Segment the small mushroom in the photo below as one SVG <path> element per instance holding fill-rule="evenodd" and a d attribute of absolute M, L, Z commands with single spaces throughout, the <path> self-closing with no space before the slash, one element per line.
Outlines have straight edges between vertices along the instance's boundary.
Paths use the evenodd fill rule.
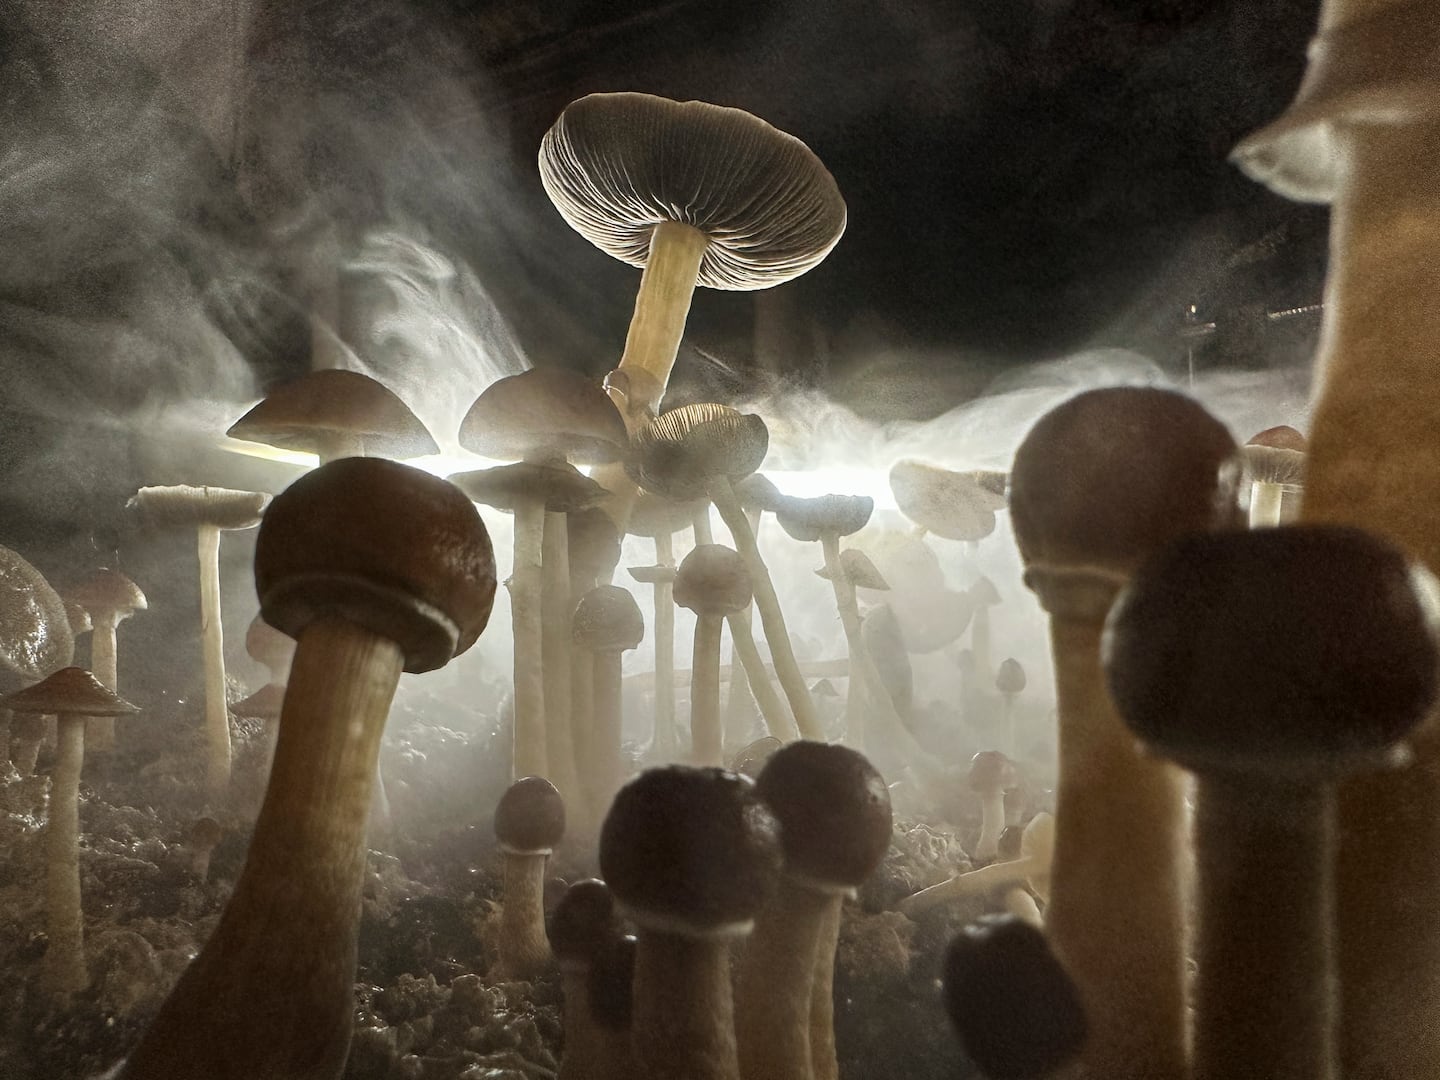
<path fill-rule="evenodd" d="M 584 775 L 589 799 L 598 820 L 624 779 L 620 754 L 623 722 L 622 653 L 636 648 L 644 638 L 643 616 L 632 594 L 619 586 L 601 584 L 582 597 L 573 614 L 572 631 L 574 644 L 590 653 L 592 669 L 592 728 L 588 736 Z"/>
<path fill-rule="evenodd" d="M 1004 485 L 995 480 L 1005 474 L 978 472 L 957 472 L 914 460 L 902 460 L 893 465 L 889 474 L 889 484 L 900 511 L 927 532 L 946 538 L 973 544 L 990 535 L 996 527 L 995 512 L 1006 505 Z"/>
<path fill-rule="evenodd" d="M 691 715 L 690 719 L 692 758 L 696 764 L 715 766 L 722 764 L 723 748 L 719 687 L 721 627 L 726 618 L 743 610 L 752 598 L 751 582 L 745 562 L 736 551 L 723 545 L 703 544 L 693 549 L 682 562 L 677 573 L 674 590 L 675 603 L 694 612 L 696 621 L 692 662 Z"/>
<path fill-rule="evenodd" d="M 501 980 L 531 979 L 543 973 L 551 964 L 553 958 L 545 927 L 544 892 L 547 861 L 565 833 L 565 805 L 557 787 L 541 777 L 524 777 L 509 786 L 497 806 L 493 827 L 501 848 L 503 867 L 502 912 L 498 945 L 499 957 L 493 976 Z"/>
<path fill-rule="evenodd" d="M 1055 821 L 1052 815 L 1042 812 L 1034 816 L 1020 833 L 1020 851 L 1014 859 L 1002 860 L 956 876 L 922 890 L 901 901 L 897 909 L 912 918 L 938 905 L 959 899 L 1002 891 L 1007 901 L 1013 890 L 1027 888 L 1048 905 L 1051 891 L 1051 875 L 1055 844 Z"/>
<path fill-rule="evenodd" d="M 1016 730 L 1015 707 L 1016 698 L 1026 688 L 1027 678 L 1023 666 L 1015 658 L 1008 658 L 1000 664 L 995 677 L 995 688 L 1001 694 L 1004 705 L 1004 719 L 1005 737 L 1009 747 L 1013 750 L 1016 744 Z"/>
<path fill-rule="evenodd" d="M 271 628 L 258 613 L 252 620 L 246 634 L 246 651 L 251 658 L 266 668 L 269 676 L 266 685 L 231 707 L 231 711 L 238 716 L 251 717 L 265 721 L 268 740 L 273 743 L 278 731 L 278 723 L 283 703 L 284 690 L 293 658 L 295 643 L 290 637 Z"/>
<path fill-rule="evenodd" d="M 604 882 L 592 878 L 571 884 L 554 911 L 549 928 L 550 943 L 559 964 L 564 1002 L 564 1049 L 558 1073 L 559 1080 L 631 1080 L 636 1071 L 629 1043 L 628 1016 L 621 1025 L 604 1022 L 613 1020 L 615 991 L 607 986 L 592 996 L 590 984 L 598 963 L 603 966 L 621 935 L 610 890 Z M 622 997 L 629 998 L 630 980 L 625 978 Z M 628 1012 L 628 999 L 622 1011 Z"/>
<path fill-rule="evenodd" d="M 999 852 L 999 840 L 1005 826 L 1005 794 L 1019 786 L 1019 776 L 1013 761 L 998 751 L 991 750 L 978 752 L 972 759 L 966 781 L 968 787 L 980 797 L 982 805 L 982 821 L 980 833 L 973 854 L 976 863 L 987 863 L 995 860 Z"/>
<path fill-rule="evenodd" d="M 224 837 L 222 826 L 213 817 L 202 816 L 193 823 L 187 836 L 192 872 L 201 883 L 205 883 L 208 879 L 212 853 Z"/>
<path fill-rule="evenodd" d="M 1274 526 L 1281 523 L 1282 497 L 1287 487 L 1296 489 L 1303 483 L 1305 462 L 1305 438 L 1290 426 L 1280 426 L 1267 429 L 1253 436 L 1241 449 L 1246 479 L 1251 483 L 1249 521 L 1252 528 Z"/>

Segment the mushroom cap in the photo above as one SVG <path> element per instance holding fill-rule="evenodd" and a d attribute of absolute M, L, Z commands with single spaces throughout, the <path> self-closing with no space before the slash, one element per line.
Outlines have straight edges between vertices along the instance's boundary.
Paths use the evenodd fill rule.
<path fill-rule="evenodd" d="M 682 561 L 677 571 L 673 589 L 673 602 L 702 616 L 722 616 L 744 610 L 753 600 L 752 583 L 744 559 L 734 549 L 718 544 L 703 544 L 695 547 Z"/>
<path fill-rule="evenodd" d="M 890 585 L 867 554 L 858 549 L 849 548 L 840 552 L 838 564 L 838 576 L 844 581 L 858 588 L 864 588 L 880 591 L 889 591 Z M 816 570 L 816 575 L 830 581 L 835 575 L 830 567 L 826 566 Z"/>
<path fill-rule="evenodd" d="M 890 488 L 902 513 L 927 531 L 948 539 L 973 542 L 990 535 L 995 529 L 995 496 L 992 490 L 979 481 L 976 473 L 957 472 L 913 460 L 900 460 L 893 465 L 889 474 Z"/>
<path fill-rule="evenodd" d="M 1001 602 L 1002 598 L 992 579 L 982 573 L 967 587 L 966 594 L 977 607 L 988 607 L 997 605 Z"/>
<path fill-rule="evenodd" d="M 552 949 L 561 962 L 587 963 L 606 942 L 617 935 L 619 926 L 611 890 L 602 880 L 585 879 L 571 884 L 553 911 L 548 928 L 548 936 Z"/>
<path fill-rule="evenodd" d="M 259 523 L 271 499 L 266 493 L 206 486 L 176 485 L 142 487 L 127 502 L 127 508 L 136 511 L 148 524 L 165 527 L 195 527 L 209 525 L 228 530 L 252 528 Z"/>
<path fill-rule="evenodd" d="M 266 397 L 232 425 L 226 434 L 233 438 L 298 452 L 324 454 L 336 436 L 358 437 L 369 455 L 391 458 L 407 458 L 439 453 L 438 445 L 418 417 L 388 388 L 363 373 L 341 369 L 320 369 L 270 388 Z"/>
<path fill-rule="evenodd" d="M 404 655 L 406 672 L 433 671 L 472 646 L 489 621 L 496 584 L 492 544 L 473 504 L 457 487 L 422 471 L 380 458 L 346 458 L 330 462 L 300 478 L 274 499 L 259 530 L 255 559 L 256 587 L 264 620 L 295 639 L 316 617 L 339 616 L 398 643 Z"/>
<path fill-rule="evenodd" d="M 245 643 L 247 655 L 268 669 L 275 670 L 288 666 L 293 656 L 295 643 L 291 637 L 277 630 L 266 622 L 258 611 L 247 628 Z"/>
<path fill-rule="evenodd" d="M 572 466 L 564 463 L 523 462 L 451 475 L 448 479 L 474 501 L 500 510 L 513 512 L 519 506 L 537 497 L 544 498 L 545 511 L 567 514 L 593 506 L 609 494 L 604 487 Z"/>
<path fill-rule="evenodd" d="M 630 1030 L 633 1010 L 633 987 L 638 942 L 634 935 L 615 935 L 603 943 L 592 959 L 586 986 L 592 1021 L 603 1029 L 616 1033 Z"/>
<path fill-rule="evenodd" d="M 586 589 L 599 578 L 608 578 L 612 568 L 618 563 L 621 550 L 620 535 L 612 518 L 600 507 L 591 508 L 570 513 L 566 517 L 567 540 L 572 586 L 579 592 L 582 584 Z"/>
<path fill-rule="evenodd" d="M 783 743 L 776 737 L 767 735 L 753 741 L 738 751 L 730 765 L 730 770 L 753 778 L 757 776 L 771 756 L 782 747 Z"/>
<path fill-rule="evenodd" d="M 611 585 L 600 585 L 587 592 L 578 603 L 572 619 L 572 635 L 576 645 L 595 652 L 620 652 L 636 648 L 644 638 L 644 621 L 642 613 L 633 595 L 622 587 Z"/>
<path fill-rule="evenodd" d="M 892 810 L 886 782 L 864 755 L 843 745 L 797 740 L 772 753 L 756 781 L 757 790 L 779 823 L 787 874 L 828 887 L 854 888 L 863 884 L 888 852 L 892 833 Z"/>
<path fill-rule="evenodd" d="M 786 498 L 769 478 L 761 473 L 753 473 L 735 484 L 735 493 L 743 509 L 747 511 L 774 512 Z"/>
<path fill-rule="evenodd" d="M 748 777 L 719 769 L 672 766 L 646 771 L 620 789 L 606 817 L 600 836 L 600 867 L 621 908 L 643 928 L 704 936 L 745 931 L 771 891 L 780 862 L 779 827 Z"/>
<path fill-rule="evenodd" d="M 566 818 L 564 801 L 558 790 L 550 781 L 538 776 L 527 776 L 514 781 L 506 790 L 497 805 L 494 818 L 494 833 L 507 853 L 534 854 L 548 853 L 561 841 L 565 832 Z"/>
<path fill-rule="evenodd" d="M 582 464 L 604 464 L 620 460 L 630 439 L 619 411 L 601 386 L 576 372 L 545 366 L 497 380 L 477 397 L 459 426 L 460 445 L 482 456 L 500 460 L 517 460 L 533 456 L 560 457 Z"/>
<path fill-rule="evenodd" d="M 223 828 L 213 817 L 203 816 L 194 821 L 188 831 L 187 839 L 192 847 L 210 850 L 217 846 L 223 838 Z"/>
<path fill-rule="evenodd" d="M 827 495 L 810 498 L 788 497 L 781 500 L 774 509 L 776 519 L 787 534 L 798 541 L 815 542 L 828 535 L 843 536 L 853 534 L 865 526 L 873 513 L 874 501 L 870 496 Z"/>
<path fill-rule="evenodd" d="M 1043 932 L 1013 915 L 987 915 L 964 927 L 947 948 L 943 978 L 945 1006 L 965 1051 L 984 1075 L 1000 1080 L 1029 1080 L 1051 1074 L 1077 1055 L 1088 1035 L 1088 1025 L 1077 988 L 1050 948 Z"/>
<path fill-rule="evenodd" d="M 651 565 L 653 566 L 633 567 L 627 568 L 627 571 L 634 581 L 647 584 L 658 584 L 673 583 L 677 573 L 676 567 L 667 565 Z"/>
<path fill-rule="evenodd" d="M 1307 440 L 1303 434 L 1290 425 L 1280 425 L 1269 428 L 1257 433 L 1245 444 L 1249 446 L 1260 446 L 1306 452 L 1308 448 Z"/>
<path fill-rule="evenodd" d="M 230 712 L 236 716 L 267 720 L 279 718 L 282 713 L 285 694 L 285 688 L 273 683 L 267 683 L 258 690 L 230 707 Z"/>
<path fill-rule="evenodd" d="M 1250 443 L 1241 447 L 1240 452 L 1246 479 L 1254 482 L 1293 485 L 1303 484 L 1306 456 L 1302 451 L 1281 447 Z"/>
<path fill-rule="evenodd" d="M 135 611 L 146 610 L 148 606 L 146 598 L 137 585 L 124 574 L 112 569 L 102 568 L 85 580 L 68 591 L 68 598 L 80 604 L 93 617 L 100 613 L 113 613 L 121 619 L 126 618 Z"/>
<path fill-rule="evenodd" d="M 1051 410 L 1034 425 L 1018 449 L 1010 475 L 1010 507 L 1017 543 L 1027 567 L 1094 567 L 1124 575 L 1175 536 L 1194 531 L 1240 525 L 1236 494 L 1240 474 L 1236 445 L 1225 427 L 1193 400 L 1178 393 L 1146 387 L 1117 387 L 1083 392 Z M 1034 577 L 1027 573 L 1027 583 L 1036 588 Z"/>
<path fill-rule="evenodd" d="M 85 634 L 93 631 L 93 621 L 89 612 L 82 604 L 70 597 L 62 596 L 62 601 L 66 617 L 70 627 L 73 639 Z"/>
<path fill-rule="evenodd" d="M 1003 694 L 1017 694 L 1024 690 L 1027 684 L 1027 678 L 1022 665 L 1015 658 L 1006 658 L 1000 665 L 996 673 L 995 680 L 996 689 Z"/>
<path fill-rule="evenodd" d="M 1014 762 L 1000 751 L 988 750 L 976 753 L 972 758 L 966 779 L 967 786 L 973 791 L 980 792 L 1012 790 L 1019 786 L 1020 778 Z"/>
<path fill-rule="evenodd" d="M 1358 767 L 1378 767 L 1394 762 L 1396 744 L 1429 712 L 1437 690 L 1437 612 L 1440 590 L 1432 576 L 1380 538 L 1346 526 L 1306 526 L 1182 537 L 1142 566 L 1112 610 L 1103 646 L 1112 697 L 1126 724 L 1156 752 L 1197 770 L 1255 771 L 1281 777 L 1316 778 Z"/>
<path fill-rule="evenodd" d="M 135 706 L 120 698 L 101 683 L 88 670 L 73 666 L 60 669 L 38 683 L 0 699 L 0 706 L 16 713 L 38 713 L 64 715 L 112 717 L 139 712 Z"/>
<path fill-rule="evenodd" d="M 74 640 L 63 601 L 38 570 L 12 549 L 0 547 L 0 686 L 36 680 L 71 663 L 73 658 Z"/>
<path fill-rule="evenodd" d="M 697 513 L 706 507 L 708 500 L 700 499 L 678 502 L 654 493 L 641 491 L 637 497 L 627 524 L 627 532 L 632 535 L 647 537 L 669 536 L 691 527 Z"/>
<path fill-rule="evenodd" d="M 760 290 L 791 280 L 819 264 L 839 240 L 846 225 L 846 207 L 831 175 L 804 143 L 744 111 L 696 101 L 681 102 L 639 93 L 592 94 L 569 104 L 542 140 L 539 162 L 542 184 L 566 222 L 603 251 L 635 267 L 647 264 L 652 231 L 661 221 L 676 221 L 694 227 L 710 239 L 698 271 L 698 285 L 725 290 Z"/>
<path fill-rule="evenodd" d="M 768 428 L 758 415 L 744 414 L 725 405 L 705 403 L 678 407 L 656 418 L 636 434 L 625 470 L 639 486 L 677 500 L 692 500 L 706 495 L 710 480 L 723 476 L 735 483 L 757 470 L 768 452 Z"/>

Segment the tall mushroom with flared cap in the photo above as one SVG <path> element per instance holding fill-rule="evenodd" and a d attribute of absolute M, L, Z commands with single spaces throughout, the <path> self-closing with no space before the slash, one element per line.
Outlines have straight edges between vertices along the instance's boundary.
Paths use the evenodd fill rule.
<path fill-rule="evenodd" d="M 1080 990 L 1092 1027 L 1082 1058 L 1084 1075 L 1124 1080 L 1184 1074 L 1182 902 L 1183 801 L 1175 767 L 1143 755 L 1113 709 L 1100 666 L 1099 645 L 1104 619 L 1116 593 L 1140 562 L 1179 534 L 1237 525 L 1238 450 L 1224 426 L 1188 397 L 1159 389 L 1126 387 L 1084 392 L 1050 411 L 1033 426 L 1017 451 L 1010 477 L 1010 507 L 1027 583 L 1049 614 L 1059 713 L 1057 832 L 1048 933 Z"/>
<path fill-rule="evenodd" d="M 674 597 L 676 604 L 695 612 L 696 618 L 691 674 L 691 756 L 695 764 L 714 766 L 722 764 L 723 738 L 719 708 L 720 636 L 724 619 L 743 610 L 752 598 L 751 582 L 744 560 L 732 548 L 714 544 L 702 544 L 693 549 L 681 563 L 675 580 Z"/>
<path fill-rule="evenodd" d="M 137 712 L 82 668 L 68 667 L 55 672 L 43 681 L 0 700 L 0 706 L 19 714 L 54 714 L 57 718 L 57 757 L 51 780 L 49 819 L 46 828 L 46 904 L 48 944 L 44 962 L 43 983 L 49 991 L 59 996 L 83 990 L 89 982 L 84 954 L 79 849 L 79 781 L 83 764 L 86 717 L 115 716 Z"/>
<path fill-rule="evenodd" d="M 544 904 L 545 871 L 549 858 L 565 834 L 566 818 L 565 804 L 557 788 L 542 777 L 524 777 L 511 784 L 501 798 L 495 812 L 494 831 L 501 848 L 503 871 L 503 888 L 497 966 L 491 974 L 499 980 L 533 979 L 550 967 L 553 957 L 546 934 Z"/>
<path fill-rule="evenodd" d="M 1338 1013 L 1333 945 L 1334 790 L 1338 781 L 1351 772 L 1385 770 L 1407 759 L 1406 736 L 1431 713 L 1439 687 L 1440 585 L 1432 575 L 1376 536 L 1337 525 L 1181 538 L 1141 567 L 1109 616 L 1105 661 L 1117 710 L 1146 746 L 1195 774 L 1196 932 L 1192 1076 L 1197 1080 L 1230 1080 L 1242 1061 L 1246 1073 L 1278 1080 L 1327 1080 L 1341 1075 L 1408 1075 L 1406 1048 L 1348 1074 L 1337 1069 Z"/>
<path fill-rule="evenodd" d="M 219 560 L 221 530 L 247 529 L 257 525 L 270 498 L 268 494 L 220 488 L 181 486 L 142 487 L 126 504 L 153 525 L 191 527 L 197 529 L 201 622 L 201 633 L 205 694 L 205 728 L 207 740 L 206 785 L 212 797 L 221 797 L 229 782 L 231 763 L 230 727 L 226 696 Z"/>
<path fill-rule="evenodd" d="M 601 833 L 600 867 L 621 911 L 638 929 L 632 1025 L 632 1038 L 641 1076 L 655 1079 L 684 1077 L 688 1080 L 739 1080 L 729 947 L 748 933 L 772 888 L 780 860 L 779 828 L 749 778 L 722 770 L 672 766 L 643 773 L 618 793 Z"/>
<path fill-rule="evenodd" d="M 601 819 L 623 778 L 621 751 L 623 715 L 622 654 L 637 647 L 644 638 L 644 619 L 632 594 L 619 586 L 601 584 L 582 597 L 573 614 L 572 633 L 574 643 L 590 655 L 592 670 L 592 727 L 587 739 L 588 750 L 583 771 L 587 796 L 595 813 L 593 820 Z"/>
<path fill-rule="evenodd" d="M 113 691 L 118 692 L 117 628 L 119 624 L 137 612 L 146 610 L 148 605 L 145 595 L 131 579 L 117 570 L 105 568 L 98 571 L 69 591 L 69 598 L 81 605 L 89 615 L 92 626 L 90 667 L 99 681 Z M 103 752 L 113 749 L 115 742 L 114 720 L 110 717 L 94 717 L 87 721 L 87 750 Z"/>
<path fill-rule="evenodd" d="M 256 553 L 256 586 L 265 620 L 297 640 L 274 762 L 243 870 L 214 933 L 183 975 L 119 1075 L 127 1080 L 249 1080 L 263 1076 L 304 1076 L 309 1080 L 336 1080 L 342 1073 L 350 1039 L 368 810 L 384 724 L 401 672 L 435 670 L 472 645 L 488 622 L 496 585 L 491 543 L 474 507 L 461 491 L 427 473 L 378 458 L 346 458 L 309 472 L 274 500 L 260 529 Z"/>

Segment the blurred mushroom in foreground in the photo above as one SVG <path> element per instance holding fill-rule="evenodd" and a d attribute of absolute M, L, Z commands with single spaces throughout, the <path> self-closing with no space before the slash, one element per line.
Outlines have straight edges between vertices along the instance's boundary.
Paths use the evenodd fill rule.
<path fill-rule="evenodd" d="M 611 892 L 602 880 L 586 879 L 571 885 L 553 913 L 548 935 L 560 968 L 564 999 L 565 1044 L 557 1080 L 631 1080 L 636 1072 L 629 1044 L 628 1022 L 617 1032 L 595 1015 L 604 1012 L 603 995 L 590 993 L 591 975 L 598 963 L 603 964 L 621 933 Z"/>

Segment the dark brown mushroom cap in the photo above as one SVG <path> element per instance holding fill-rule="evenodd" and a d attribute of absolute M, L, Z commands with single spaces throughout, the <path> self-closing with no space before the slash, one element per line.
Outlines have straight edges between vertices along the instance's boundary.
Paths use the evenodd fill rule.
<path fill-rule="evenodd" d="M 816 571 L 817 576 L 830 580 L 838 573 L 840 579 L 858 588 L 865 588 L 877 591 L 889 591 L 890 585 L 867 554 L 855 547 L 840 551 L 838 568 L 822 567 Z"/>
<path fill-rule="evenodd" d="M 996 673 L 995 680 L 996 689 L 1003 694 L 1018 694 L 1026 688 L 1027 678 L 1024 670 L 1019 661 L 1013 658 L 1006 658 L 1000 665 Z"/>
<path fill-rule="evenodd" d="M 694 548 L 682 561 L 677 571 L 673 589 L 673 602 L 702 616 L 722 616 L 743 610 L 750 604 L 753 597 L 751 581 L 744 559 L 734 549 L 718 544 L 702 544 Z"/>
<path fill-rule="evenodd" d="M 786 498 L 769 478 L 760 473 L 753 473 L 735 484 L 735 493 L 743 509 L 747 511 L 774 512 Z"/>
<path fill-rule="evenodd" d="M 619 561 L 621 549 L 620 535 L 612 518 L 601 508 L 593 507 L 566 515 L 567 538 L 572 588 L 575 593 L 589 588 L 598 579 L 608 580 L 612 569 Z"/>
<path fill-rule="evenodd" d="M 1303 453 L 1307 451 L 1308 445 L 1305 436 L 1296 429 L 1288 425 L 1280 425 L 1263 430 L 1252 437 L 1245 445 L 1250 446 L 1258 446 L 1297 451 Z"/>
<path fill-rule="evenodd" d="M 719 769 L 674 766 L 648 770 L 619 790 L 603 825 L 600 840 L 600 868 L 621 908 L 640 925 L 670 932 L 702 934 L 730 930 L 749 923 L 771 892 L 780 861 L 778 825 L 748 777 Z"/>
<path fill-rule="evenodd" d="M 947 539 L 974 542 L 989 536 L 996 528 L 994 493 L 975 480 L 974 475 L 948 470 L 918 461 L 903 460 L 895 463 L 889 472 L 889 485 L 901 512 L 926 530 Z"/>
<path fill-rule="evenodd" d="M 230 712 L 237 716 L 265 720 L 277 719 L 282 715 L 285 692 L 284 687 L 268 682 L 258 690 L 230 707 Z"/>
<path fill-rule="evenodd" d="M 368 455 L 392 458 L 408 458 L 438 453 L 438 445 L 420 420 L 392 391 L 363 373 L 341 369 L 321 369 L 273 387 L 261 401 L 231 426 L 227 433 L 229 437 L 293 451 L 320 454 L 327 453 L 335 437 L 359 438 Z"/>
<path fill-rule="evenodd" d="M 507 851 L 518 854 L 548 853 L 562 840 L 565 832 L 566 818 L 563 798 L 551 782 L 539 776 L 527 776 L 513 782 L 502 796 L 495 811 L 494 828 L 496 837 Z"/>
<path fill-rule="evenodd" d="M 619 461 L 630 441 L 624 422 L 613 402 L 599 384 L 575 372 L 559 368 L 535 368 L 495 381 L 475 399 L 459 428 L 459 444 L 477 454 L 506 462 L 535 456 L 560 457 L 581 464 L 602 464 Z"/>
<path fill-rule="evenodd" d="M 693 500 L 706 495 L 709 481 L 722 476 L 734 483 L 753 473 L 763 461 L 768 450 L 768 430 L 762 418 L 711 402 L 675 408 L 654 420 L 636 434 L 625 470 L 640 487 L 679 500 Z"/>
<path fill-rule="evenodd" d="M 38 683 L 0 699 L 0 707 L 18 713 L 39 713 L 63 715 L 112 717 L 139 712 L 135 706 L 120 698 L 101 683 L 87 670 L 73 666 L 60 669 Z"/>
<path fill-rule="evenodd" d="M 1237 447 L 1225 427 L 1190 398 L 1170 391 L 1141 387 L 1120 387 L 1084 392 L 1051 410 L 1035 424 L 1019 447 L 1010 476 L 1010 508 L 1018 546 L 1026 565 L 1087 566 L 1127 573 L 1169 540 L 1187 532 L 1239 525 L 1236 491 L 1239 479 Z"/>
<path fill-rule="evenodd" d="M 102 568 L 85 580 L 68 591 L 68 598 L 80 604 L 92 617 L 100 613 L 114 613 L 122 619 L 137 611 L 146 610 L 148 606 L 146 598 L 137 585 L 124 574 L 112 569 Z"/>
<path fill-rule="evenodd" d="M 590 590 L 578 602 L 572 621 L 572 635 L 576 645 L 595 652 L 619 652 L 636 648 L 644 638 L 644 618 L 634 597 L 627 589 L 612 585 L 601 585 Z"/>
<path fill-rule="evenodd" d="M 1437 690 L 1436 583 L 1385 541 L 1358 530 L 1333 525 L 1184 536 L 1143 565 L 1112 610 L 1103 642 L 1112 698 L 1125 723 L 1157 752 L 1195 769 L 1254 770 L 1280 776 L 1314 777 L 1392 762 L 1394 746 L 1429 712 Z"/>
<path fill-rule="evenodd" d="M 272 627 L 257 612 L 247 629 L 245 644 L 247 654 L 253 659 L 267 668 L 273 670 L 285 667 L 293 657 L 295 643 L 293 639 Z"/>
<path fill-rule="evenodd" d="M 751 742 L 737 752 L 729 767 L 733 771 L 753 778 L 757 777 L 770 757 L 782 747 L 783 743 L 776 737 L 767 735 Z"/>
<path fill-rule="evenodd" d="M 619 926 L 611 890 L 602 880 L 584 879 L 569 886 L 552 913 L 548 928 L 548 936 L 552 949 L 561 962 L 588 963 L 605 943 L 619 934 Z"/>
<path fill-rule="evenodd" d="M 63 601 L 38 570 L 16 552 L 0 546 L 0 688 L 38 679 L 69 664 L 73 658 L 74 640 Z"/>
<path fill-rule="evenodd" d="M 1042 931 L 1011 915 L 986 915 L 965 927 L 952 941 L 945 956 L 943 980 L 945 1007 L 966 1053 L 985 1076 L 1001 1080 L 1032 1080 L 1053 1074 L 1077 1054 L 1087 1039 L 1088 1026 L 1077 988 L 1051 950 Z"/>
<path fill-rule="evenodd" d="M 966 784 L 971 790 L 982 793 L 986 792 L 1014 790 L 1019 784 L 1019 776 L 1014 762 L 1000 751 L 988 750 L 976 753 L 972 758 L 966 778 Z"/>
<path fill-rule="evenodd" d="M 673 566 L 658 565 L 640 567 L 631 567 L 626 570 L 634 581 L 647 584 L 658 584 L 673 583 L 678 570 Z"/>
<path fill-rule="evenodd" d="M 496 586 L 494 558 L 489 537 L 473 504 L 458 488 L 423 471 L 379 458 L 344 458 L 307 473 L 274 499 L 259 530 L 255 560 L 256 587 L 265 621 L 297 639 L 315 618 L 340 617 L 396 642 L 405 655 L 405 671 L 422 672 L 440 667 L 472 645 L 488 623 Z"/>
<path fill-rule="evenodd" d="M 162 527 L 195 527 L 207 525 L 229 530 L 251 528 L 259 523 L 271 498 L 265 493 L 205 486 L 176 485 L 142 487 L 127 502 L 127 508 L 137 513 L 150 525 Z"/>
<path fill-rule="evenodd" d="M 701 499 L 678 502 L 650 492 L 640 492 L 635 502 L 627 526 L 628 533 L 635 536 L 650 537 L 668 536 L 689 528 L 693 525 L 696 513 L 705 510 L 709 500 Z"/>
<path fill-rule="evenodd" d="M 633 1008 L 633 991 L 638 939 L 632 935 L 616 935 L 603 944 L 593 957 L 587 977 L 587 995 L 592 1018 L 597 1025 L 606 1030 L 618 1033 L 630 1030 Z"/>
<path fill-rule="evenodd" d="M 757 790 L 779 823 L 787 873 L 828 886 L 852 888 L 862 885 L 883 859 L 889 847 L 892 830 L 890 794 L 882 776 L 862 754 L 843 745 L 796 740 L 772 754 L 756 781 Z"/>
<path fill-rule="evenodd" d="M 569 104 L 542 140 L 539 161 L 542 184 L 565 220 L 596 246 L 634 267 L 647 264 L 653 227 L 667 220 L 694 226 L 710 240 L 700 265 L 697 283 L 712 288 L 741 291 L 768 288 L 801 275 L 822 261 L 843 234 L 847 211 L 832 176 L 804 143 L 742 110 L 695 101 L 681 102 L 639 93 L 592 94 Z"/>
<path fill-rule="evenodd" d="M 559 463 L 519 462 L 514 464 L 453 474 L 447 479 L 463 491 L 475 502 L 505 511 L 512 511 L 534 499 L 542 498 L 547 512 L 570 513 L 593 506 L 608 494 L 604 487 L 569 464 Z"/>
<path fill-rule="evenodd" d="M 195 820 L 188 831 L 187 839 L 192 847 L 208 850 L 213 850 L 220 842 L 223 837 L 223 830 L 220 824 L 213 817 L 203 816 Z"/>
<path fill-rule="evenodd" d="M 862 529 L 873 514 L 874 500 L 868 496 L 850 496 L 830 494 L 811 498 L 786 497 L 774 509 L 776 519 L 787 534 L 798 541 L 815 542 L 828 535 L 847 536 Z"/>

